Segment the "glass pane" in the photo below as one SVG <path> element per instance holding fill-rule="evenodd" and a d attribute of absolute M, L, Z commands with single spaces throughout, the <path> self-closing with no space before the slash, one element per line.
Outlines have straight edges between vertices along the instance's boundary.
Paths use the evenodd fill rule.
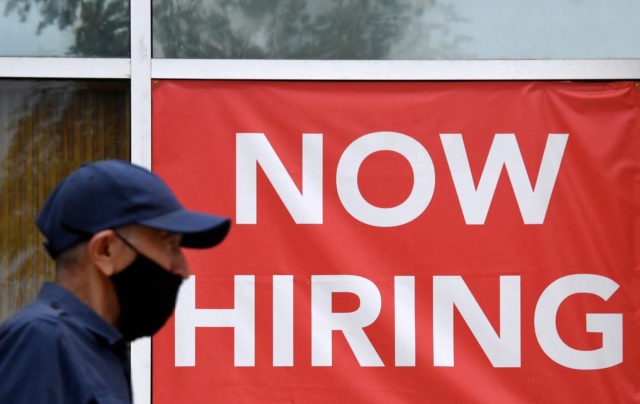
<path fill-rule="evenodd" d="M 95 57 L 128 57 L 130 53 L 130 23 L 129 0 L 69 0 L 65 1 L 55 0 L 0 0 L 0 56 L 32 56 L 41 57 L 50 56 Z"/>
<path fill-rule="evenodd" d="M 272 0 L 153 0 L 153 53 L 155 58 L 272 59 L 569 59 L 640 58 L 640 25 L 636 21 L 640 11 L 640 1 L 634 0 L 488 0 L 303 0 L 296 1 Z"/>
<path fill-rule="evenodd" d="M 36 295 L 43 281 L 53 279 L 53 263 L 43 251 L 42 239 L 34 223 L 37 213 L 48 195 L 59 182 L 82 162 L 115 157 L 128 160 L 130 155 L 130 132 L 129 81 L 17 80 L 0 80 L 0 321 Z"/>

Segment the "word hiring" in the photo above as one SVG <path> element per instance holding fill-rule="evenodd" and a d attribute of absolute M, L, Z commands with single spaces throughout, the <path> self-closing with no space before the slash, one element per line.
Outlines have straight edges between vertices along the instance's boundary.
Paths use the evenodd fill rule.
<path fill-rule="evenodd" d="M 433 276 L 433 365 L 437 367 L 454 367 L 454 307 L 459 312 L 487 357 L 494 367 L 516 368 L 521 366 L 521 339 L 520 276 L 500 276 L 500 296 L 499 335 L 494 329 L 461 276 Z M 332 366 L 332 335 L 334 331 L 342 333 L 360 365 L 369 367 L 384 366 L 372 342 L 365 332 L 365 328 L 375 322 L 381 312 L 381 294 L 373 282 L 364 277 L 352 275 L 311 275 L 311 366 Z M 586 313 L 586 332 L 602 334 L 602 347 L 592 350 L 574 349 L 563 341 L 556 326 L 556 319 L 559 306 L 572 295 L 585 293 L 595 295 L 606 302 L 620 286 L 608 277 L 591 274 L 574 274 L 557 279 L 543 291 L 535 307 L 534 328 L 538 343 L 549 358 L 564 367 L 583 370 L 603 369 L 622 363 L 622 313 Z M 180 291 L 175 312 L 175 367 L 193 367 L 196 362 L 195 334 L 199 327 L 231 327 L 234 333 L 234 365 L 238 367 L 255 366 L 255 280 L 253 275 L 236 275 L 234 279 L 234 307 L 221 309 L 195 308 L 196 277 L 192 276 L 184 283 Z M 394 305 L 395 367 L 416 366 L 415 276 L 394 276 Z M 294 366 L 294 322 L 293 275 L 273 275 L 273 366 Z M 360 306 L 352 312 L 333 312 L 331 295 L 335 293 L 352 293 L 360 299 Z"/>
<path fill-rule="evenodd" d="M 358 138 L 347 147 L 341 156 L 337 165 L 336 186 L 340 201 L 346 210 L 356 219 L 371 226 L 386 227 L 400 226 L 412 221 L 427 208 L 433 195 L 435 184 L 435 172 L 433 163 L 428 152 L 418 141 L 404 134 L 395 132 L 374 132 Z M 547 140 L 535 186 L 532 187 L 514 134 L 495 134 L 493 141 L 477 187 L 475 187 L 463 139 L 462 134 L 440 134 L 440 138 L 466 224 L 484 224 L 498 181 L 502 167 L 506 167 L 524 224 L 543 224 L 569 134 L 549 134 Z M 257 164 L 261 167 L 295 222 L 301 224 L 321 224 L 323 220 L 322 192 L 323 176 L 322 162 L 323 156 L 323 134 L 302 134 L 302 191 L 299 190 L 266 137 L 263 133 L 236 133 L 236 221 L 240 224 L 255 224 L 257 215 Z M 358 186 L 358 171 L 365 158 L 378 151 L 392 151 L 400 154 L 408 161 L 413 172 L 414 183 L 410 194 L 402 203 L 392 207 L 378 207 L 369 203 L 360 192 Z"/>

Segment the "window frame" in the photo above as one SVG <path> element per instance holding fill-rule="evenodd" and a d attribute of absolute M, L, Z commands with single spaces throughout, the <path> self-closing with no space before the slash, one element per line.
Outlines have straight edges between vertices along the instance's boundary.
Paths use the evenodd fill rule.
<path fill-rule="evenodd" d="M 151 57 L 152 41 L 151 0 L 130 2 L 131 45 L 130 58 L 0 57 L 0 78 L 126 79 L 130 81 L 131 97 L 131 162 L 151 168 L 151 144 L 152 140 L 151 115 L 151 80 L 156 79 L 272 80 L 374 80 L 378 81 L 433 80 L 640 80 L 640 59 L 539 60 L 366 60 L 362 61 L 344 60 L 226 60 L 198 59 L 155 59 Z M 144 338 L 133 342 L 131 349 L 132 379 L 134 390 L 134 401 L 139 404 L 151 403 L 151 338 Z"/>

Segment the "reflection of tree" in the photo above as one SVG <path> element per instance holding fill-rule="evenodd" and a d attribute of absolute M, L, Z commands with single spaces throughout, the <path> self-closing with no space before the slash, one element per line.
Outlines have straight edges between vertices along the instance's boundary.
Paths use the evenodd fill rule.
<path fill-rule="evenodd" d="M 323 1 L 263 0 L 156 0 L 153 5 L 154 56 L 175 58 L 302 59 L 385 59 L 391 57 L 391 48 L 405 36 L 407 28 L 436 6 L 436 0 L 327 0 Z M 416 58 L 408 48 L 404 58 Z M 422 33 L 428 34 L 428 26 Z M 427 59 L 430 55 L 418 55 Z"/>
<path fill-rule="evenodd" d="M 154 56 L 181 58 L 199 58 L 346 59 L 387 59 L 391 47 L 404 33 L 405 27 L 435 1 L 389 0 L 384 1 L 368 0 L 286 1 L 278 0 L 220 0 L 216 1 L 198 0 L 183 1 L 169 0 L 154 1 L 153 12 Z"/>
<path fill-rule="evenodd" d="M 129 158 L 129 130 L 128 83 L 120 81 L 48 81 L 4 80 L 0 82 L 0 186 L 0 320 L 25 302 L 34 297 L 43 280 L 50 280 L 53 276 L 51 260 L 47 258 L 41 245 L 41 238 L 34 224 L 35 216 L 47 196 L 59 181 L 82 162 L 110 157 Z"/>
<path fill-rule="evenodd" d="M 33 7 L 38 7 L 41 19 L 38 24 L 37 30 L 38 34 L 46 27 L 55 24 L 60 30 L 73 29 L 75 36 L 75 43 L 67 52 L 72 55 L 83 56 L 118 57 L 125 57 L 129 55 L 129 0 L 7 0 L 5 8 L 5 14 L 16 12 L 24 22 Z"/>
<path fill-rule="evenodd" d="M 328 13 L 320 15 L 310 28 L 313 36 L 309 44 L 318 51 L 305 55 L 310 58 L 314 53 L 332 59 L 385 59 L 391 46 L 396 42 L 403 32 L 403 28 L 417 15 L 421 14 L 423 10 L 423 2 L 392 1 L 377 1 L 338 1 L 336 7 Z M 308 44 L 301 44 L 299 53 L 307 53 Z"/>

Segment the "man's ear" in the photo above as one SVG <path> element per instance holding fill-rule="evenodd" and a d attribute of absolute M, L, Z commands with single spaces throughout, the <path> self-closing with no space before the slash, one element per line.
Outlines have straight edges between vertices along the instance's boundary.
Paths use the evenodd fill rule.
<path fill-rule="evenodd" d="M 118 261 L 121 260 L 121 254 L 119 250 L 122 248 L 121 244 L 114 231 L 109 229 L 101 231 L 93 235 L 91 239 L 88 242 L 87 249 L 87 253 L 90 260 L 105 276 L 110 277 L 116 273 L 118 266 Z"/>

